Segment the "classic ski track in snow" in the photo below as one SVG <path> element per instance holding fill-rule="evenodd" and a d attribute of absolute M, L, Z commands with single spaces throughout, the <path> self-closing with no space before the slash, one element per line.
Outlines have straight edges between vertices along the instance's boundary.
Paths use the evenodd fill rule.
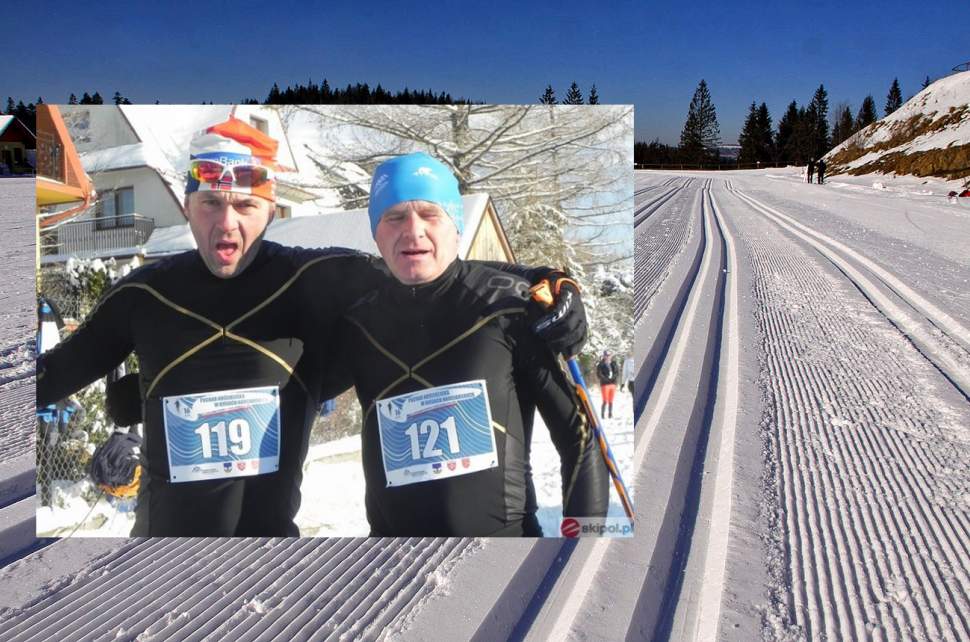
<path fill-rule="evenodd" d="M 0 463 L 34 451 L 34 360 L 33 347 L 36 321 L 34 311 L 35 302 L 34 263 L 35 234 L 34 221 L 34 182 L 32 178 L 0 178 L 0 218 L 5 230 L 4 242 L 0 248 L 0 335 L 0 433 Z"/>
<path fill-rule="evenodd" d="M 638 502 L 638 535 L 633 540 L 581 540 L 572 552 L 556 586 L 547 595 L 525 640 L 593 638 L 634 640 L 669 636 L 676 616 L 678 625 L 696 632 L 696 639 L 707 639 L 717 633 L 727 550 L 735 420 L 737 409 L 737 290 L 733 282 L 723 306 L 716 302 L 726 295 L 722 262 L 736 270 L 733 240 L 725 233 L 724 222 L 710 194 L 711 180 L 697 183 L 693 208 L 677 210 L 683 219 L 700 218 L 704 241 L 697 249 L 702 256 L 699 272 L 684 271 L 686 283 L 670 283 L 670 288 L 689 287 L 689 296 L 677 300 L 682 307 L 669 349 L 664 353 L 662 370 L 645 411 L 640 417 L 633 469 L 634 495 L 649 502 Z M 699 488 L 690 481 L 700 477 L 706 461 L 717 460 L 718 509 L 701 515 Z M 701 595 L 685 615 L 678 612 L 678 596 L 683 591 Z M 673 403 L 676 390 L 696 390 L 690 404 Z M 699 339 L 708 346 L 701 357 L 689 356 L 688 345 Z M 684 577 L 688 554 L 703 560 Z M 725 400 L 712 412 L 719 380 Z M 724 315 L 724 341 L 712 336 L 712 328 L 719 328 Z M 695 521 L 703 519 L 708 526 L 695 529 Z M 717 423 L 720 439 L 716 441 L 712 423 Z"/>
<path fill-rule="evenodd" d="M 634 227 L 639 226 L 647 220 L 675 195 L 690 183 L 692 179 L 687 179 L 679 181 L 673 181 L 663 186 L 658 194 L 642 205 L 638 206 L 635 205 L 634 216 Z"/>
<path fill-rule="evenodd" d="M 712 640 L 716 638 L 720 617 L 728 548 L 733 489 L 735 432 L 737 427 L 739 400 L 739 375 L 740 345 L 738 276 L 739 272 L 736 243 L 723 218 L 720 207 L 711 194 L 713 210 L 726 244 L 728 276 L 725 311 L 726 323 L 724 333 L 722 375 L 717 393 L 719 408 L 718 420 L 721 424 L 721 436 L 716 456 L 717 465 L 712 478 L 708 483 L 714 487 L 713 508 L 708 516 L 710 523 L 706 546 L 705 569 L 701 586 L 695 640 Z"/>
<path fill-rule="evenodd" d="M 763 432 L 766 448 L 765 510 L 771 530 L 766 534 L 767 562 L 772 579 L 770 602 L 763 610 L 764 636 L 769 639 L 968 639 L 970 635 L 970 470 L 970 444 L 966 438 L 967 406 L 900 333 L 840 273 L 827 272 L 817 256 L 781 232 L 796 232 L 743 195 L 734 191 L 735 219 L 755 274 L 756 317 L 763 336 L 764 357 L 762 381 L 766 393 Z M 794 236 L 817 250 L 817 239 L 803 233 Z"/>
<path fill-rule="evenodd" d="M 841 270 L 917 347 L 960 391 L 970 402 L 970 332 L 950 316 L 915 292 L 898 278 L 849 247 L 798 222 L 742 192 L 734 191 L 738 196 L 767 217 L 813 246 Z M 846 257 L 865 267 L 886 288 L 923 319 L 918 318 L 908 310 L 897 304 L 849 261 Z"/>
<path fill-rule="evenodd" d="M 650 216 L 642 219 L 635 227 L 635 296 L 634 315 L 635 323 L 641 319 L 651 300 L 667 277 L 672 258 L 681 252 L 689 239 L 691 218 L 680 210 L 687 205 L 683 197 L 690 193 L 684 189 L 690 184 L 691 179 L 683 180 L 672 179 L 662 184 L 670 189 L 642 204 L 636 202 L 635 209 L 644 211 L 658 204 L 664 205 L 657 215 L 657 208 L 651 209 Z M 672 206 L 675 201 L 679 207 Z"/>
<path fill-rule="evenodd" d="M 679 180 L 677 177 L 672 177 L 662 182 L 635 189 L 634 198 L 641 196 L 653 190 L 668 186 Z"/>
<path fill-rule="evenodd" d="M 113 556 L 79 572 L 65 584 L 53 587 L 43 601 L 3 615 L 0 638 L 7 642 L 60 640 L 177 640 L 230 639 L 239 642 L 262 640 L 304 640 L 377 639 L 393 620 L 427 595 L 472 540 L 462 539 L 157 539 L 129 541 Z"/>
<path fill-rule="evenodd" d="M 34 488 L 35 396 L 34 373 L 35 291 L 34 268 L 35 230 L 35 188 L 33 178 L 0 178 L 0 219 L 5 231 L 4 241 L 0 248 L 0 367 L 0 563 L 7 563 L 36 549 L 38 543 L 34 535 Z"/>

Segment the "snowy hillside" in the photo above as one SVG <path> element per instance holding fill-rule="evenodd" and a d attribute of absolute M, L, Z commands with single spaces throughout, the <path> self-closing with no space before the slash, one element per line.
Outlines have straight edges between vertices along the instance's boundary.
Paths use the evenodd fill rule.
<path fill-rule="evenodd" d="M 970 70 L 940 79 L 928 86 L 890 115 L 861 130 L 824 156 L 832 174 L 848 173 L 858 175 L 878 172 L 943 177 L 949 179 L 970 179 Z"/>

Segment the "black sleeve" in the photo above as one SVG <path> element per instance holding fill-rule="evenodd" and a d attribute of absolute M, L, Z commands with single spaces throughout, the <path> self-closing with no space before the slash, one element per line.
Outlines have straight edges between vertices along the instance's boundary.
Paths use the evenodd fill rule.
<path fill-rule="evenodd" d="M 605 517 L 609 501 L 609 474 L 599 450 L 591 424 L 582 409 L 574 388 L 556 357 L 524 327 L 514 323 L 519 328 L 516 332 L 516 381 L 524 380 L 550 433 L 552 441 L 560 456 L 563 490 L 563 515 L 577 517 Z"/>
<path fill-rule="evenodd" d="M 270 310 L 272 321 L 278 327 L 288 327 L 305 342 L 320 340 L 322 334 L 331 334 L 337 319 L 354 303 L 363 296 L 377 288 L 385 277 L 377 267 L 378 261 L 370 255 L 340 248 L 330 248 L 326 251 L 317 253 L 314 258 L 301 267 L 293 285 L 285 291 L 283 300 Z"/>
<path fill-rule="evenodd" d="M 353 374 L 344 360 L 342 346 L 346 342 L 341 339 L 341 328 L 346 331 L 345 323 L 336 322 L 322 340 L 309 342 L 305 344 L 299 367 L 311 394 L 319 403 L 334 398 L 353 387 Z"/>
<path fill-rule="evenodd" d="M 514 264 L 502 262 L 470 260 L 469 263 L 478 264 L 515 275 L 527 280 L 530 284 L 534 285 L 554 272 L 562 272 L 555 268 L 543 266 L 533 267 L 518 264 Z"/>
<path fill-rule="evenodd" d="M 331 248 L 331 254 L 323 253 L 301 272 L 282 305 L 277 306 L 277 315 L 287 315 L 295 333 L 304 343 L 304 353 L 300 361 L 300 370 L 313 396 L 321 402 L 335 397 L 353 386 L 352 374 L 341 357 L 340 319 L 346 310 L 362 297 L 378 288 L 387 276 L 378 268 L 379 262 L 375 257 L 354 251 Z"/>
<path fill-rule="evenodd" d="M 118 284 L 107 293 L 79 327 L 61 343 L 42 355 L 38 356 L 36 386 L 38 406 L 46 406 L 74 393 L 106 374 L 119 365 L 134 348 L 129 325 L 132 299 L 136 294 L 131 286 Z"/>

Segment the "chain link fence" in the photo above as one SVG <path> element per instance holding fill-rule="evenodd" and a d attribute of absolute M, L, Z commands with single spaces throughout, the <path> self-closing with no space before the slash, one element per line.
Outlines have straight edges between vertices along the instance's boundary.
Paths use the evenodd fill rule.
<path fill-rule="evenodd" d="M 43 535 L 68 535 L 78 523 L 87 519 L 96 503 L 103 501 L 101 492 L 88 480 L 87 473 L 94 450 L 106 441 L 115 427 L 107 416 L 104 399 L 106 379 L 100 379 L 69 398 L 38 410 L 36 437 L 38 515 L 38 532 Z M 90 311 L 112 278 L 101 263 L 93 269 L 86 263 L 80 270 L 74 265 L 71 270 L 64 264 L 43 266 L 38 276 L 38 298 L 50 304 L 60 340 L 64 340 Z"/>
<path fill-rule="evenodd" d="M 69 323 L 76 322 L 82 318 L 83 297 L 77 286 L 72 284 L 64 264 L 42 266 L 38 280 L 38 294 L 48 301 L 61 318 Z"/>

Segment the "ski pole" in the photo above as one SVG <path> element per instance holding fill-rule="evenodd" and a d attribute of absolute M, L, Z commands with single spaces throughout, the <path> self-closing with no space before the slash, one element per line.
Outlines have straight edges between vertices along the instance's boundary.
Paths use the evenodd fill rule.
<path fill-rule="evenodd" d="M 582 406 L 590 420 L 603 458 L 611 477 L 627 517 L 633 520 L 634 516 L 632 504 L 626 487 L 598 416 L 590 399 L 588 389 L 579 367 L 578 360 L 574 356 L 566 359 L 567 365 Z M 530 289 L 533 300 L 546 307 L 553 305 L 554 301 L 548 279 L 544 279 Z"/>

